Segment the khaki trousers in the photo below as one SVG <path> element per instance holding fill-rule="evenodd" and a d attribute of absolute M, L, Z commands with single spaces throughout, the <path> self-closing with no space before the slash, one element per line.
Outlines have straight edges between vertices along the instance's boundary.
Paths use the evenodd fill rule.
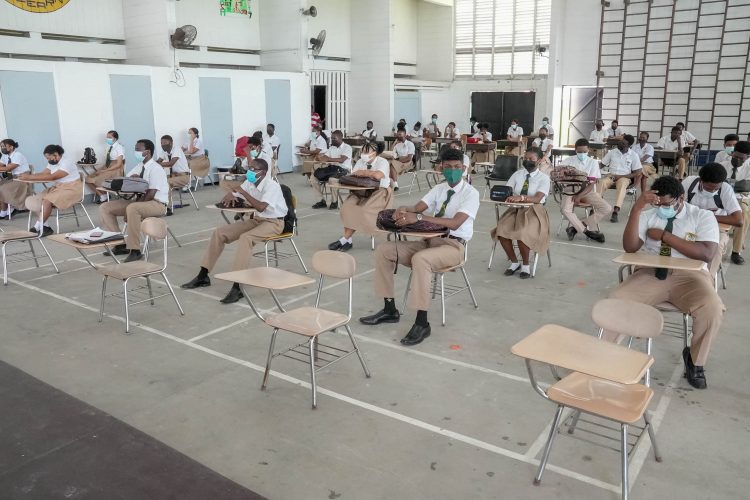
<path fill-rule="evenodd" d="M 612 208 L 597 192 L 591 192 L 581 198 L 581 202 L 591 204 L 594 212 L 589 216 L 581 220 L 577 216 L 574 211 L 574 204 L 571 196 L 563 195 L 561 203 L 561 213 L 579 233 L 583 233 L 586 229 L 599 231 L 599 222 L 608 216 L 612 212 Z"/>
<path fill-rule="evenodd" d="M 211 271 L 223 251 L 226 244 L 238 241 L 238 244 L 232 269 L 235 271 L 244 269 L 249 267 L 250 259 L 254 245 L 267 237 L 278 235 L 283 231 L 284 223 L 283 219 L 268 219 L 256 217 L 251 219 L 235 222 L 231 224 L 219 227 L 213 232 L 207 250 L 202 259 L 201 266 Z"/>
<path fill-rule="evenodd" d="M 652 268 L 642 268 L 637 270 L 609 294 L 611 298 L 627 299 L 651 305 L 655 305 L 667 301 L 675 305 L 679 310 L 690 314 L 693 318 L 692 330 L 693 334 L 690 348 L 692 360 L 696 366 L 705 366 L 712 343 L 720 329 L 724 306 L 714 288 L 711 275 L 705 271 L 686 271 L 670 270 L 666 280 L 657 279 Z"/>
<path fill-rule="evenodd" d="M 407 306 L 413 310 L 429 310 L 431 303 L 431 285 L 434 271 L 460 265 L 464 259 L 464 246 L 454 239 L 436 237 L 417 242 L 385 242 L 378 245 L 375 250 L 375 274 L 374 283 L 376 295 L 385 298 L 394 298 L 394 271 L 399 263 L 412 269 L 411 287 L 407 300 Z"/>
<path fill-rule="evenodd" d="M 412 168 L 413 164 L 412 162 L 402 162 L 396 159 L 391 160 L 391 165 L 395 171 L 397 175 L 401 175 L 406 172 Z"/>
<path fill-rule="evenodd" d="M 720 239 L 719 243 L 718 248 L 712 260 L 709 264 L 709 272 L 711 276 L 715 276 L 724 255 L 729 244 L 729 236 L 727 232 L 720 232 Z"/>
<path fill-rule="evenodd" d="M 99 207 L 99 212 L 102 223 L 106 230 L 115 232 L 120 231 L 117 220 L 117 216 L 123 216 L 128 225 L 126 240 L 126 248 L 130 250 L 140 250 L 140 244 L 141 224 L 143 219 L 150 217 L 160 217 L 165 215 L 167 206 L 160 202 L 155 200 L 144 202 L 123 199 L 106 202 Z"/>
<path fill-rule="evenodd" d="M 621 208 L 626 196 L 628 187 L 630 186 L 632 179 L 628 178 L 621 178 L 615 181 L 613 176 L 607 175 L 598 182 L 597 189 L 603 196 L 610 187 L 614 184 L 616 188 L 616 198 L 614 206 L 617 208 Z"/>
<path fill-rule="evenodd" d="M 742 209 L 744 222 L 742 227 L 734 227 L 733 236 L 733 247 L 732 251 L 736 253 L 741 253 L 744 247 L 744 241 L 748 231 L 748 227 L 750 226 L 750 199 L 744 198 L 739 202 Z"/>

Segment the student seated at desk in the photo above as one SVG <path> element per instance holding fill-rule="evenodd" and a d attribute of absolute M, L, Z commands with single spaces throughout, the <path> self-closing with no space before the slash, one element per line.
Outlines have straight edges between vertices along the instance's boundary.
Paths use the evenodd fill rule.
<path fill-rule="evenodd" d="M 174 143 L 173 138 L 169 135 L 163 135 L 160 140 L 161 151 L 155 161 L 166 170 L 170 169 L 167 180 L 170 188 L 182 188 L 186 186 L 190 183 L 189 166 L 185 155 L 181 148 L 174 147 Z"/>
<path fill-rule="evenodd" d="M 370 142 L 374 142 L 377 141 L 378 134 L 374 128 L 374 125 L 372 121 L 367 121 L 365 130 L 363 130 L 361 134 L 363 138 Z"/>
<path fill-rule="evenodd" d="M 243 200 L 255 210 L 252 218 L 219 227 L 213 232 L 207 249 L 203 257 L 198 275 L 190 281 L 180 286 L 185 289 L 191 289 L 210 286 L 209 272 L 213 269 L 226 245 L 239 240 L 232 268 L 233 272 L 249 267 L 254 245 L 267 237 L 281 234 L 284 228 L 284 218 L 287 214 L 288 208 L 280 185 L 268 175 L 269 166 L 265 160 L 256 159 L 250 163 L 246 181 L 232 193 L 228 193 L 222 200 L 227 207 L 233 206 L 234 200 Z M 244 297 L 238 283 L 234 283 L 227 295 L 220 301 L 224 304 L 234 303 Z"/>
<path fill-rule="evenodd" d="M 426 136 L 427 134 L 431 137 L 440 137 L 441 135 L 440 127 L 438 125 L 438 114 L 432 114 L 430 123 L 425 127 Z"/>
<path fill-rule="evenodd" d="M 609 135 L 607 130 L 604 129 L 604 122 L 601 120 L 596 120 L 595 124 L 595 128 L 590 134 L 589 141 L 597 143 L 605 143 Z"/>
<path fill-rule="evenodd" d="M 701 271 L 658 269 L 641 267 L 610 293 L 611 298 L 626 299 L 653 305 L 668 301 L 680 310 L 691 314 L 693 321 L 691 347 L 683 349 L 683 358 L 688 381 L 694 388 L 703 389 L 707 387 L 704 369 L 712 343 L 720 329 L 724 307 L 715 289 L 708 267 L 718 249 L 719 229 L 716 219 L 711 213 L 686 202 L 684 188 L 678 180 L 668 175 L 656 179 L 649 191 L 642 194 L 632 208 L 623 237 L 623 247 L 626 252 L 633 253 L 642 250 L 648 254 L 700 260 L 705 263 Z"/>
<path fill-rule="evenodd" d="M 394 190 L 398 190 L 398 177 L 412 168 L 413 164 L 412 161 L 416 151 L 415 144 L 407 138 L 406 130 L 403 128 L 399 128 L 396 133 L 396 140 L 393 146 L 393 158 L 390 163 L 390 176 Z"/>
<path fill-rule="evenodd" d="M 128 173 L 130 177 L 139 177 L 149 182 L 146 194 L 138 198 L 127 200 L 123 199 L 115 200 L 104 203 L 99 208 L 100 217 L 105 230 L 116 232 L 120 231 L 117 220 L 117 216 L 123 216 L 127 224 L 127 235 L 125 244 L 117 245 L 112 250 L 115 255 L 129 254 L 125 262 L 140 260 L 143 256 L 140 247 L 141 224 L 144 218 L 153 217 L 160 217 L 165 215 L 168 207 L 170 190 L 165 170 L 153 158 L 155 146 L 151 140 L 141 139 L 135 144 L 135 158 L 139 163 Z"/>
<path fill-rule="evenodd" d="M 25 199 L 25 207 L 37 216 L 37 221 L 31 231 L 35 233 L 41 232 L 44 237 L 54 232 L 47 222 L 52 212 L 52 208 L 64 210 L 81 201 L 82 193 L 82 184 L 77 167 L 73 161 L 64 155 L 64 149 L 58 145 L 48 145 L 44 150 L 44 155 L 48 162 L 47 167 L 40 173 L 21 173 L 17 178 L 24 181 L 47 182 L 54 182 L 55 185 Z M 39 217 L 43 211 L 43 220 Z"/>
<path fill-rule="evenodd" d="M 461 135 L 460 132 L 455 123 L 455 122 L 450 121 L 446 127 L 444 133 L 444 137 L 454 139 L 460 139 Z"/>
<path fill-rule="evenodd" d="M 492 133 L 488 129 L 490 124 L 484 123 L 479 123 L 478 125 L 479 131 L 472 136 L 475 139 L 479 139 L 483 143 L 489 143 L 493 142 L 493 137 Z M 488 162 L 490 157 L 490 151 L 473 151 L 473 160 L 475 163 L 480 162 Z"/>
<path fill-rule="evenodd" d="M 105 181 L 117 177 L 124 176 L 125 155 L 123 146 L 119 142 L 119 133 L 113 130 L 109 130 L 106 136 L 106 142 L 108 146 L 107 152 L 105 156 L 105 163 L 104 168 L 98 170 L 94 173 L 86 176 L 84 181 L 89 188 L 94 191 L 95 203 L 101 203 L 108 201 L 108 194 L 100 189 Z"/>
<path fill-rule="evenodd" d="M 553 147 L 553 143 L 552 139 L 548 138 L 548 131 L 546 127 L 541 127 L 538 132 L 538 136 L 532 143 L 532 147 L 536 147 L 541 151 L 542 155 L 539 159 L 539 161 L 545 164 L 541 170 L 548 174 L 552 167 L 550 160 L 551 154 Z"/>
<path fill-rule="evenodd" d="M 687 131 L 683 122 L 678 122 L 674 125 L 679 128 L 682 140 L 684 147 L 695 147 L 697 144 L 697 139 L 691 132 Z"/>
<path fill-rule="evenodd" d="M 641 161 L 636 152 L 630 149 L 634 142 L 634 137 L 629 134 L 625 134 L 624 138 L 617 147 L 609 150 L 603 159 L 602 164 L 609 167 L 609 173 L 602 177 L 598 186 L 598 190 L 603 197 L 609 188 L 614 184 L 616 188 L 616 199 L 610 221 L 614 223 L 618 222 L 618 215 L 627 193 L 627 189 L 631 186 L 637 186 L 640 182 L 642 171 Z"/>
<path fill-rule="evenodd" d="M 734 150 L 735 146 L 739 140 L 739 136 L 736 134 L 727 134 L 724 138 L 724 145 L 725 149 L 723 151 L 719 151 L 716 155 L 714 161 L 718 163 L 722 163 L 723 161 L 731 157 Z"/>
<path fill-rule="evenodd" d="M 549 231 L 549 218 L 546 210 L 543 205 L 550 190 L 550 177 L 538 168 L 541 152 L 537 147 L 531 147 L 524 155 L 523 170 L 517 170 L 506 183 L 513 188 L 513 195 L 505 199 L 509 203 L 534 203 L 530 208 L 508 208 L 499 219 L 497 227 L 490 232 L 492 239 L 497 238 L 511 263 L 503 275 L 511 276 L 520 269 L 520 279 L 527 279 L 531 277 L 531 272 L 529 258 L 531 249 L 538 254 L 544 253 L 548 250 L 550 236 Z M 519 263 L 513 244 L 515 239 L 523 262 Z"/>
<path fill-rule="evenodd" d="M 421 122 L 417 121 L 414 125 L 412 130 L 408 134 L 408 138 L 411 142 L 415 144 L 415 147 L 421 147 L 424 143 L 424 137 Z"/>
<path fill-rule="evenodd" d="M 620 128 L 617 120 L 612 120 L 611 127 L 607 129 L 607 139 L 619 139 L 621 140 L 624 136 L 624 131 Z"/>
<path fill-rule="evenodd" d="M 388 161 L 377 154 L 377 146 L 372 143 L 366 143 L 362 148 L 360 158 L 352 169 L 352 175 L 360 177 L 367 177 L 380 182 L 380 187 L 367 196 L 360 192 L 352 191 L 344 202 L 340 212 L 340 216 L 344 227 L 344 234 L 340 239 L 328 245 L 329 250 L 348 251 L 353 247 L 353 234 L 358 230 L 364 231 L 369 234 L 374 235 L 377 231 L 376 221 L 378 213 L 390 206 L 393 192 L 390 187 L 389 168 Z"/>
<path fill-rule="evenodd" d="M 522 127 L 518 125 L 518 119 L 512 119 L 511 124 L 506 134 L 506 139 L 509 141 L 518 142 L 520 143 L 523 139 L 524 132 Z M 519 151 L 519 147 L 518 146 L 514 147 L 506 147 L 506 154 L 518 155 Z"/>
<path fill-rule="evenodd" d="M 318 156 L 327 152 L 328 148 L 328 144 L 326 138 L 322 133 L 320 126 L 313 126 L 309 140 L 304 147 L 300 148 L 299 153 L 306 156 L 303 159 L 303 163 L 302 174 L 312 178 L 312 175 L 315 168 Z"/>
<path fill-rule="evenodd" d="M 266 145 L 270 146 L 272 158 L 274 154 L 278 149 L 280 145 L 280 141 L 279 136 L 275 134 L 275 125 L 271 123 L 267 123 L 266 132 L 262 137 L 262 143 L 264 146 Z"/>
<path fill-rule="evenodd" d="M 738 141 L 733 149 L 731 156 L 721 162 L 728 174 L 728 181 L 733 187 L 743 213 L 743 226 L 734 228 L 733 235 L 733 247 L 731 257 L 732 262 L 739 265 L 744 264 L 745 260 L 741 254 L 744 247 L 744 243 L 750 224 L 750 195 L 744 187 L 742 189 L 736 188 L 738 182 L 742 181 L 746 181 L 750 182 L 750 142 L 746 141 Z"/>
<path fill-rule="evenodd" d="M 587 175 L 589 183 L 581 192 L 573 196 L 567 195 L 562 195 L 561 208 L 562 215 L 570 222 L 570 226 L 566 230 L 569 240 L 574 240 L 576 233 L 583 233 L 589 238 L 600 243 L 605 243 L 605 236 L 600 232 L 599 222 L 612 212 L 612 207 L 604 200 L 602 195 L 596 191 L 596 182 L 601 176 L 599 165 L 597 161 L 588 155 L 588 140 L 581 138 L 576 141 L 575 146 L 576 155 L 566 158 L 560 166 L 573 167 Z M 575 205 L 582 202 L 589 204 L 593 207 L 593 213 L 581 221 L 574 211 Z"/>
<path fill-rule="evenodd" d="M 722 165 L 717 163 L 709 163 L 700 168 L 698 176 L 690 176 L 681 181 L 686 194 L 687 203 L 709 211 L 716 217 L 718 223 L 727 224 L 742 231 L 744 220 L 742 209 L 731 185 L 725 182 L 727 178 L 726 171 Z M 709 266 L 709 272 L 713 275 L 717 271 L 728 244 L 729 236 L 727 232 L 721 232 L 719 242 L 719 249 Z"/>
<path fill-rule="evenodd" d="M 665 136 L 659 139 L 655 148 L 656 150 L 671 151 L 678 152 L 677 159 L 677 167 L 676 165 L 678 179 L 682 179 L 684 177 L 686 165 L 686 161 L 683 154 L 683 149 L 685 145 L 681 136 L 681 130 L 676 126 L 671 129 L 670 136 Z"/>
<path fill-rule="evenodd" d="M 541 125 L 538 127 L 539 129 L 544 128 L 547 132 L 547 136 L 551 139 L 553 139 L 555 133 L 554 128 L 550 125 L 549 118 L 547 117 L 543 117 Z"/>
<path fill-rule="evenodd" d="M 459 265 L 464 261 L 465 244 L 473 236 L 473 223 L 479 208 L 479 192 L 463 180 L 463 156 L 460 151 L 449 148 L 443 151 L 441 161 L 446 182 L 436 185 L 413 207 L 398 207 L 394 214 L 394 220 L 399 225 L 406 225 L 422 220 L 442 225 L 450 229 L 449 236 L 431 238 L 421 241 L 385 242 L 378 245 L 375 251 L 375 276 L 374 283 L 376 295 L 384 298 L 384 309 L 370 316 L 359 318 L 363 324 L 374 325 L 385 322 L 392 323 L 400 322 L 400 313 L 396 308 L 394 296 L 394 272 L 398 264 L 409 265 L 412 269 L 411 289 L 408 296 L 408 307 L 417 311 L 416 321 L 408 333 L 400 342 L 405 345 L 414 345 L 421 342 L 430 335 L 431 331 L 427 316 L 431 301 L 431 285 L 434 271 Z"/>
<path fill-rule="evenodd" d="M 648 143 L 649 133 L 642 130 L 639 134 L 637 143 L 634 144 L 631 149 L 639 157 L 641 166 L 641 191 L 644 192 L 647 190 L 647 184 L 648 180 L 654 180 L 657 178 L 656 169 L 653 165 L 654 147 Z"/>
<path fill-rule="evenodd" d="M 349 171 L 352 169 L 352 158 L 353 154 L 351 146 L 343 142 L 343 133 L 339 130 L 332 132 L 331 141 L 331 147 L 324 153 L 318 156 L 318 160 L 325 165 L 335 165 Z M 314 209 L 325 208 L 327 205 L 321 188 L 321 184 L 314 175 L 310 177 L 310 184 L 316 193 L 322 199 L 311 207 Z M 338 205 L 334 198 L 331 202 L 329 209 L 333 210 L 337 209 Z"/>
<path fill-rule="evenodd" d="M 28 162 L 24 155 L 18 150 L 19 144 L 12 139 L 4 139 L 0 144 L 0 183 L 0 218 L 8 217 L 12 214 L 16 207 L 24 207 L 24 203 L 31 190 L 29 184 L 18 182 L 14 182 L 13 178 L 30 171 Z"/>

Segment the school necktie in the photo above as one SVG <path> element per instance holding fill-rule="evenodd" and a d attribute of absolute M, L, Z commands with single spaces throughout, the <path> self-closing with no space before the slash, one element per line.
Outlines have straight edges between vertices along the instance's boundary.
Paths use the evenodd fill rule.
<path fill-rule="evenodd" d="M 530 178 L 530 174 L 528 173 L 527 172 L 526 177 L 524 183 L 521 190 L 520 195 L 528 195 L 529 186 Z"/>
<path fill-rule="evenodd" d="M 112 146 L 111 145 L 107 151 L 105 158 L 105 167 L 109 167 L 109 166 L 111 163 L 110 155 L 112 150 Z"/>
<path fill-rule="evenodd" d="M 736 180 L 736 176 L 738 168 L 733 166 L 732 170 L 731 179 Z"/>
<path fill-rule="evenodd" d="M 435 214 L 435 217 L 443 217 L 445 214 L 446 208 L 455 192 L 455 191 L 451 189 L 447 191 L 447 195 L 446 199 L 442 204 L 439 211 Z"/>
<path fill-rule="evenodd" d="M 665 268 L 655 268 L 655 277 L 660 280 L 665 280 L 668 275 L 668 270 Z M 671 256 L 671 248 L 662 241 L 659 254 L 661 256 Z M 664 229 L 664 232 L 672 233 L 674 217 L 669 219 Z"/>

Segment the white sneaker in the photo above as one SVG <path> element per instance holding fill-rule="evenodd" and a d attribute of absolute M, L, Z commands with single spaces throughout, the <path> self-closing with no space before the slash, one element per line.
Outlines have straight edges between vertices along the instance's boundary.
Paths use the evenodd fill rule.
<path fill-rule="evenodd" d="M 4 218 L 8 216 L 9 214 L 9 212 L 7 211 L 0 211 L 0 218 Z"/>

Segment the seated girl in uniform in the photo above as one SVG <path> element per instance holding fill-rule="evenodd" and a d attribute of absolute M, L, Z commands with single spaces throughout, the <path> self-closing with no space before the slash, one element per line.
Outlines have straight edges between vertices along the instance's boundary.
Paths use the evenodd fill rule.
<path fill-rule="evenodd" d="M 500 218 L 495 229 L 491 230 L 491 237 L 498 239 L 511 263 L 504 275 L 511 276 L 520 269 L 520 279 L 527 279 L 532 276 L 529 263 L 530 250 L 534 250 L 537 254 L 546 252 L 549 245 L 549 220 L 547 212 L 543 205 L 550 190 L 550 177 L 538 168 L 538 163 L 542 156 L 541 151 L 537 148 L 530 148 L 525 154 L 523 163 L 524 169 L 516 171 L 506 183 L 513 188 L 513 196 L 508 197 L 506 201 L 510 203 L 533 203 L 528 207 L 508 208 Z M 513 244 L 515 239 L 523 262 L 519 263 Z"/>
<path fill-rule="evenodd" d="M 341 207 L 340 214 L 344 228 L 343 237 L 328 245 L 329 250 L 348 251 L 353 247 L 353 235 L 358 229 L 372 235 L 377 232 L 376 221 L 378 213 L 390 206 L 393 192 L 390 186 L 389 163 L 385 158 L 378 156 L 377 145 L 373 143 L 366 143 L 362 148 L 360 158 L 352 169 L 352 175 L 371 178 L 379 181 L 380 187 L 367 197 L 363 197 L 352 191 Z"/>

